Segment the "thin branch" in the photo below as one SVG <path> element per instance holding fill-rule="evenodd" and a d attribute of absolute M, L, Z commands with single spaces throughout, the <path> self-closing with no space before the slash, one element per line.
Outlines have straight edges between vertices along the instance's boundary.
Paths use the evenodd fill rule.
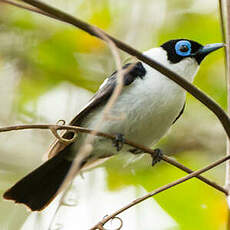
<path fill-rule="evenodd" d="M 226 32 L 227 52 L 227 90 L 228 94 L 227 98 L 228 102 L 228 113 L 230 113 L 230 21 L 229 23 L 230 17 L 230 0 L 226 0 L 227 15 L 226 26 L 227 24 Z M 227 165 L 226 172 L 226 185 L 225 185 L 230 191 L 230 161 L 228 161 L 226 167 Z M 229 140 L 227 140 L 227 154 L 229 154 L 230 152 Z"/>
<path fill-rule="evenodd" d="M 224 21 L 224 12 L 222 0 L 219 0 L 219 3 L 221 12 L 221 22 L 222 28 L 223 38 L 226 43 L 225 54 L 225 60 L 226 74 L 227 92 L 228 110 L 228 114 L 230 114 L 230 52 L 230 21 L 229 23 L 230 17 L 230 0 L 226 0 L 225 2 L 226 16 L 226 30 L 225 32 Z M 225 187 L 228 191 L 228 194 L 230 191 L 230 160 L 226 161 L 226 170 L 225 175 L 226 173 L 225 180 Z M 230 229 L 230 198 L 229 194 L 226 197 L 228 208 L 227 225 L 227 229 Z M 230 155 L 230 145 L 229 138 L 227 138 L 227 144 L 226 155 Z"/>
<path fill-rule="evenodd" d="M 74 136 L 70 139 L 68 139 L 64 138 L 57 133 L 57 129 L 53 127 L 50 127 L 50 130 L 53 134 L 58 140 L 60 142 L 66 145 L 67 145 L 76 141 L 77 136 L 77 132 L 75 130 L 74 132 Z"/>
<path fill-rule="evenodd" d="M 93 227 L 89 230 L 94 230 L 101 229 L 101 227 L 111 219 L 115 217 L 119 214 L 134 206 L 143 201 L 157 194 L 166 190 L 182 183 L 194 177 L 198 176 L 198 175 L 207 171 L 213 168 L 230 159 L 230 155 L 228 155 L 207 166 L 202 169 L 195 171 L 192 173 L 175 181 L 161 187 L 147 194 L 140 198 L 136 199 L 127 205 L 118 210 L 112 214 L 106 217 Z"/>
<path fill-rule="evenodd" d="M 156 61 L 144 55 L 140 52 L 128 45 L 104 32 L 102 32 L 115 43 L 117 47 L 142 61 L 157 70 L 161 73 L 175 82 L 183 88 L 205 105 L 217 116 L 224 128 L 229 138 L 230 136 L 230 120 L 228 116 L 222 108 L 213 100 L 208 96 L 185 79 L 172 71 Z M 93 36 L 100 38 L 95 31 L 95 27 L 66 13 L 37 0 L 21 0 L 28 4 L 32 5 L 54 17 L 58 20 L 65 22 L 81 29 Z"/>
<path fill-rule="evenodd" d="M 195 172 L 190 169 L 186 167 L 182 164 L 171 158 L 167 156 L 163 155 L 162 160 L 163 160 L 169 164 L 170 164 L 188 173 L 192 173 Z M 211 181 L 202 176 L 198 175 L 199 176 L 195 176 L 199 179 L 205 183 L 209 185 L 222 192 L 226 195 L 230 194 L 228 193 L 226 189 L 221 186 L 220 186 L 214 182 Z"/>
<path fill-rule="evenodd" d="M 76 126 L 63 125 L 59 125 L 39 124 L 34 124 L 30 125 L 18 125 L 3 127 L 0 128 L 0 132 L 5 132 L 21 130 L 30 129 L 49 129 L 64 130 L 75 131 L 90 134 L 94 132 L 96 136 L 100 136 L 109 139 L 114 140 L 116 136 L 109 134 L 107 134 L 102 132 L 98 132 L 94 130 L 80 127 Z M 162 160 L 184 171 L 188 173 L 193 173 L 193 171 L 176 161 L 167 156 L 163 155 L 163 156 Z M 209 180 L 204 177 L 197 175 L 196 177 L 214 188 L 227 195 L 228 193 L 226 189 Z M 141 150 L 146 153 L 153 154 L 155 153 L 154 150 L 144 146 L 125 139 L 125 144 L 127 144 L 133 147 Z"/>
<path fill-rule="evenodd" d="M 220 22 L 221 30 L 222 40 L 225 45 L 226 43 L 226 37 L 225 22 L 224 18 L 225 14 L 224 11 L 224 7 L 223 0 L 219 0 L 219 8 Z M 225 70 L 226 72 L 224 73 L 227 73 L 227 44 L 224 48 L 225 58 L 224 60 L 225 64 Z"/>
<path fill-rule="evenodd" d="M 24 4 L 17 3 L 16 1 L 6 0 L 0 0 L 0 3 L 3 3 L 18 7 L 19 8 L 23 9 L 36 13 L 46 16 L 50 17 L 57 20 L 59 19 L 55 17 L 36 8 L 35 7 L 31 7 Z"/>
<path fill-rule="evenodd" d="M 123 83 L 124 73 L 122 70 L 121 58 L 120 57 L 119 52 L 116 46 L 113 41 L 112 41 L 98 29 L 95 32 L 104 40 L 106 41 L 109 47 L 114 58 L 117 71 L 117 83 L 115 88 L 111 96 L 105 106 L 102 113 L 103 115 L 101 119 L 95 124 L 94 128 L 95 130 L 99 129 L 99 128 L 105 120 L 112 118 L 109 114 L 112 107 L 114 105 L 118 98 L 121 92 L 123 87 Z M 82 162 L 89 156 L 93 149 L 92 143 L 93 144 L 96 133 L 96 131 L 92 131 L 91 135 L 87 136 L 82 146 L 80 146 L 77 156 L 74 159 L 70 169 L 69 170 L 65 178 L 57 192 L 57 194 L 61 191 L 65 189 L 71 180 L 72 181 L 76 174 L 80 173 Z M 64 194 L 63 194 L 60 200 L 60 202 L 54 215 L 54 217 L 50 223 L 50 229 L 61 206 L 63 204 Z M 58 133 L 54 132 L 54 135 Z"/>
<path fill-rule="evenodd" d="M 116 101 L 121 92 L 123 87 L 123 83 L 124 75 L 122 70 L 122 66 L 121 59 L 116 46 L 113 41 L 108 38 L 99 28 L 95 28 L 95 32 L 105 41 L 106 41 L 111 51 L 114 58 L 117 69 L 117 77 L 118 75 L 117 85 L 106 106 L 103 112 L 103 120 L 107 119 L 112 116 L 110 115 L 109 114 L 109 113 L 112 107 Z"/>
<path fill-rule="evenodd" d="M 117 69 L 117 73 L 118 77 L 117 84 L 112 94 L 104 108 L 102 113 L 103 115 L 101 119 L 95 124 L 94 129 L 97 131 L 102 124 L 104 120 L 109 118 L 109 116 L 108 115 L 112 107 L 116 101 L 122 90 L 123 86 L 123 82 L 124 74 L 122 70 L 122 68 L 121 59 L 117 48 L 113 41 L 112 41 L 104 34 L 100 30 L 95 28 L 95 33 L 102 39 L 107 42 L 108 45 L 114 58 Z M 64 190 L 69 183 L 75 176 L 75 175 L 79 173 L 81 169 L 81 165 L 84 160 L 89 156 L 93 149 L 92 145 L 94 141 L 94 137 L 96 136 L 96 131 L 92 131 L 91 135 L 87 136 L 87 137 L 84 142 L 80 147 L 77 155 L 74 159 L 70 168 L 63 182 L 57 192 L 57 195 L 60 191 Z M 64 196 L 62 196 L 60 204 L 62 203 Z M 59 209 L 60 205 L 58 208 Z M 52 226 L 52 221 L 51 224 Z"/>
<path fill-rule="evenodd" d="M 219 12 L 220 18 L 221 30 L 222 36 L 222 40 L 226 45 L 226 36 L 225 25 L 224 21 L 225 23 L 224 17 L 224 13 L 223 0 L 219 0 Z M 225 49 L 226 51 L 226 46 Z"/>

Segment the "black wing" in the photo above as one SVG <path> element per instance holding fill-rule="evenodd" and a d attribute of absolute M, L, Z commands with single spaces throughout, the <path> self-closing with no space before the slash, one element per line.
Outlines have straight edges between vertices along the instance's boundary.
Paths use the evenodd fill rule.
<path fill-rule="evenodd" d="M 117 71 L 116 71 L 108 78 L 107 78 L 102 86 L 91 99 L 88 104 L 70 123 L 70 125 L 80 126 L 80 125 L 85 117 L 86 118 L 88 114 L 92 112 L 93 109 L 97 107 L 106 103 L 112 94 L 115 88 L 117 81 Z M 134 65 L 130 70 L 129 72 L 124 75 L 124 83 L 123 81 L 124 86 L 130 85 L 131 83 L 135 81 L 138 77 L 142 79 L 145 75 L 146 71 L 141 62 L 138 62 L 134 64 Z M 127 69 L 131 64 L 130 63 L 123 66 L 123 69 Z"/>
<path fill-rule="evenodd" d="M 75 126 L 81 126 L 82 123 L 85 118 L 97 107 L 106 103 L 109 98 L 112 94 L 116 85 L 117 79 L 117 71 L 115 71 L 102 85 L 86 106 L 86 107 L 81 110 L 73 119 L 69 124 Z M 135 81 L 138 77 L 142 79 L 145 75 L 146 71 L 141 62 L 136 62 L 138 63 L 134 63 L 134 65 L 130 70 L 129 72 L 124 75 L 124 86 L 130 85 L 131 83 Z M 57 141 L 53 144 L 53 145 L 49 151 L 49 158 L 53 157 L 55 155 L 60 151 L 67 147 L 61 143 Z M 67 139 L 71 139 L 73 136 L 73 132 L 69 131 L 68 131 L 63 134 L 63 137 Z M 123 69 L 127 69 L 131 64 L 130 63 L 123 66 Z"/>
<path fill-rule="evenodd" d="M 176 118 L 173 122 L 172 124 L 173 124 L 180 118 L 183 113 L 185 109 L 185 104 L 184 104 L 182 109 Z"/>

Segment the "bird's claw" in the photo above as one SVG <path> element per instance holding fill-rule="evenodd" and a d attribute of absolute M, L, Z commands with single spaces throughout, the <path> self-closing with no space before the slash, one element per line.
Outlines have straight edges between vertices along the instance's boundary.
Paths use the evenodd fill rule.
<path fill-rule="evenodd" d="M 154 149 L 154 153 L 151 154 L 152 160 L 152 166 L 153 166 L 158 162 L 162 160 L 163 154 L 161 150 L 162 149 L 156 148 L 158 149 Z"/>
<path fill-rule="evenodd" d="M 117 151 L 120 151 L 122 148 L 124 144 L 125 140 L 124 135 L 122 134 L 116 134 L 115 137 L 114 141 L 113 139 L 113 144 L 116 148 Z"/>

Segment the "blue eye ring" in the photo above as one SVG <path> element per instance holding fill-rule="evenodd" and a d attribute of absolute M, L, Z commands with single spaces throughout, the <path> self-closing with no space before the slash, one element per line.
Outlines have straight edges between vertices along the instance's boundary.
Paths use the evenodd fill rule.
<path fill-rule="evenodd" d="M 180 40 L 182 41 L 178 41 L 175 46 L 176 54 L 180 55 L 181 56 L 185 56 L 183 57 L 188 56 L 191 54 L 191 44 L 190 42 L 185 40 Z M 186 51 L 182 51 L 182 48 L 186 48 L 187 49 Z"/>

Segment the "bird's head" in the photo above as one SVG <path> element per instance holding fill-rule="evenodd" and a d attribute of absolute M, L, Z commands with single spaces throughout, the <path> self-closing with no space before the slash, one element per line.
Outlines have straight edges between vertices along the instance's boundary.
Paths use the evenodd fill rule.
<path fill-rule="evenodd" d="M 205 57 L 212 52 L 224 46 L 224 43 L 219 43 L 209 44 L 204 46 L 194 41 L 186 39 L 176 39 L 172 40 L 166 42 L 159 47 L 161 48 L 155 48 L 150 50 L 146 52 L 146 56 L 147 55 L 163 64 L 172 70 L 188 80 L 192 81 L 195 75 L 199 68 L 200 64 Z"/>
<path fill-rule="evenodd" d="M 209 44 L 204 46 L 195 41 L 184 39 L 178 39 L 174 40 L 171 40 L 161 45 L 161 46 L 167 53 L 168 60 L 173 64 L 175 64 L 189 58 L 196 60 L 197 64 L 200 64 L 205 57 L 210 53 L 224 46 L 224 44 L 223 43 L 219 43 Z"/>

